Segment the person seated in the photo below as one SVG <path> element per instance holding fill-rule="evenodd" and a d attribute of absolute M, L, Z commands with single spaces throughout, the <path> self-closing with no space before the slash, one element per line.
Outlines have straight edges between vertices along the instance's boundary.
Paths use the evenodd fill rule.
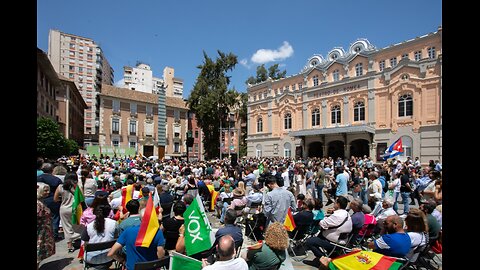
<path fill-rule="evenodd" d="M 217 196 L 217 201 L 215 205 L 216 213 L 218 218 L 220 218 L 223 208 L 228 206 L 233 198 L 232 188 L 231 190 L 230 185 L 228 183 L 224 185 L 224 191 L 220 191 L 220 193 L 218 197 Z"/>
<path fill-rule="evenodd" d="M 362 210 L 364 214 L 364 224 L 358 233 L 358 238 L 370 237 L 373 234 L 374 228 L 370 227 L 369 229 L 369 225 L 376 225 L 377 223 L 376 217 L 372 215 L 370 207 L 367 205 L 363 205 Z"/>
<path fill-rule="evenodd" d="M 173 205 L 173 210 L 174 216 L 166 218 L 162 221 L 162 226 L 165 238 L 165 249 L 168 251 L 175 250 L 175 246 L 177 242 L 179 235 L 179 229 L 184 223 L 184 219 L 183 215 L 186 210 L 185 202 L 179 201 Z"/>
<path fill-rule="evenodd" d="M 434 200 L 430 200 L 426 202 L 421 204 L 419 208 L 426 214 L 428 228 L 429 234 L 429 238 L 430 240 L 438 238 L 441 227 L 438 221 L 432 214 L 437 206 L 435 201 Z"/>
<path fill-rule="evenodd" d="M 240 207 L 242 209 L 236 210 L 237 216 L 241 216 L 243 212 L 243 209 L 246 205 L 247 200 L 246 199 L 244 195 L 244 191 L 240 188 L 236 188 L 232 193 L 233 194 L 233 198 L 232 202 L 228 205 L 224 204 L 222 211 L 222 213 L 220 219 L 220 223 L 224 223 L 224 218 L 227 207 L 231 209 L 236 209 L 236 207 Z"/>
<path fill-rule="evenodd" d="M 363 212 L 362 211 L 363 202 L 360 198 L 356 198 L 350 202 L 350 209 L 354 212 L 351 216 L 352 220 L 352 232 L 354 232 L 354 237 L 357 237 L 358 233 L 362 228 L 365 223 L 365 216 Z"/>
<path fill-rule="evenodd" d="M 237 212 L 233 209 L 227 209 L 225 216 L 225 223 L 224 227 L 220 228 L 215 234 L 216 242 L 218 242 L 221 237 L 228 234 L 232 236 L 235 242 L 236 247 L 240 246 L 243 242 L 243 236 L 242 229 L 238 226 L 235 223 L 237 216 Z"/>
<path fill-rule="evenodd" d="M 335 246 L 330 242 L 338 242 L 341 233 L 350 233 L 352 230 L 352 220 L 346 209 L 349 200 L 342 196 L 338 196 L 334 204 L 334 212 L 329 216 L 320 221 L 320 227 L 322 228 L 322 232 L 316 237 L 311 237 L 306 240 L 306 247 L 314 253 L 316 259 L 312 260 L 304 260 L 303 263 L 319 268 L 319 258 L 323 256 L 328 256 L 324 252 L 320 250 L 320 247 L 324 249 L 328 252 L 332 251 Z"/>
<path fill-rule="evenodd" d="M 372 209 L 372 216 L 373 214 L 376 218 L 382 209 L 383 209 L 382 204 L 382 198 L 380 193 L 373 193 L 372 195 L 371 193 L 368 199 L 368 206 Z"/>
<path fill-rule="evenodd" d="M 305 199 L 305 195 L 301 193 L 297 195 L 297 209 L 302 209 L 302 205 L 303 205 Z"/>
<path fill-rule="evenodd" d="M 259 243 L 248 248 L 246 255 L 246 260 L 250 270 L 261 269 L 267 269 L 279 265 L 285 261 L 286 257 L 286 250 L 289 244 L 288 240 L 288 236 L 287 232 L 285 228 L 280 222 L 275 222 L 269 225 L 265 233 L 265 240 L 261 243 Z"/>
<path fill-rule="evenodd" d="M 131 199 L 133 200 L 128 201 L 125 207 L 128 211 L 123 218 L 123 221 L 120 223 L 119 228 L 119 234 L 120 234 L 126 229 L 130 227 L 140 225 L 141 222 L 139 212 L 140 204 L 138 200 L 137 200 Z"/>
<path fill-rule="evenodd" d="M 384 229 L 383 225 L 383 221 L 386 220 L 387 217 L 393 215 L 397 215 L 396 211 L 393 208 L 393 202 L 390 200 L 387 199 L 382 201 L 382 208 L 378 213 L 376 217 L 377 221 L 377 226 L 375 231 L 381 233 L 379 234 L 383 234 L 382 231 Z"/>
<path fill-rule="evenodd" d="M 380 253 L 384 255 L 396 257 L 403 257 L 407 255 L 410 250 L 411 244 L 411 240 L 408 234 L 403 230 L 404 224 L 404 220 L 397 215 L 391 215 L 393 216 L 388 216 L 384 222 L 385 232 L 387 233 L 378 238 L 373 241 L 368 243 L 368 248 L 376 252 Z"/>
<path fill-rule="evenodd" d="M 293 215 L 294 222 L 296 226 L 294 230 L 288 233 L 290 238 L 297 240 L 302 238 L 308 230 L 313 223 L 313 218 L 314 216 L 312 211 L 314 207 L 314 203 L 313 199 L 309 198 L 304 201 L 303 202 L 301 206 L 300 211 Z"/>
<path fill-rule="evenodd" d="M 218 258 L 216 262 L 210 265 L 208 263 L 206 258 L 202 259 L 202 270 L 221 270 L 225 269 L 236 270 L 248 270 L 248 266 L 246 262 L 243 258 L 239 257 L 240 258 L 235 258 L 236 253 L 235 244 L 233 237 L 229 235 L 223 235 L 219 240 L 216 246 L 216 250 L 218 255 Z"/>
<path fill-rule="evenodd" d="M 426 246 L 428 239 L 427 224 L 425 223 L 426 217 L 424 212 L 416 208 L 412 208 L 405 219 L 406 229 L 407 233 L 411 240 L 411 247 L 409 252 L 406 256 L 409 261 L 414 262 L 416 261 L 421 251 L 421 248 Z"/>

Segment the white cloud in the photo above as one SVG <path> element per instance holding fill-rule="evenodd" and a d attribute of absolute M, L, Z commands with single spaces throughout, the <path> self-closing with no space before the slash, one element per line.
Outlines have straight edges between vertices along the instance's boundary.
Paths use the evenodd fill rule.
<path fill-rule="evenodd" d="M 118 87 L 122 88 L 120 87 L 124 87 L 125 83 L 124 85 L 124 79 L 123 78 L 121 79 L 115 83 L 114 82 L 114 86 Z"/>
<path fill-rule="evenodd" d="M 294 51 L 292 46 L 286 41 L 284 41 L 282 46 L 280 47 L 276 50 L 264 49 L 260 49 L 251 57 L 251 61 L 258 64 L 264 64 L 264 63 L 276 61 L 283 60 L 291 56 L 292 56 Z"/>
<path fill-rule="evenodd" d="M 252 66 L 248 64 L 248 60 L 244 58 L 245 59 L 240 60 L 240 64 L 247 68 L 248 69 L 252 68 L 250 67 Z"/>

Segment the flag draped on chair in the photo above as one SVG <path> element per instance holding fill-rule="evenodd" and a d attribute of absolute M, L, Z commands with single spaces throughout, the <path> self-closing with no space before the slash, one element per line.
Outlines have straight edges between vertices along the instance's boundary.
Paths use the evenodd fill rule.
<path fill-rule="evenodd" d="M 210 209 L 212 212 L 215 208 L 215 205 L 217 198 L 219 194 L 220 193 L 214 190 L 211 193 L 211 202 Z"/>
<path fill-rule="evenodd" d="M 329 265 L 329 269 L 334 270 L 384 270 L 382 269 L 395 270 L 401 268 L 401 263 L 396 262 L 395 258 L 390 257 L 371 251 L 362 251 L 355 251 L 338 257 L 332 260 Z"/>
<path fill-rule="evenodd" d="M 139 231 L 136 239 L 135 246 L 149 247 L 159 228 L 159 224 L 156 212 L 154 208 L 153 203 L 152 196 L 149 196 L 143 217 L 142 218 Z"/>
<path fill-rule="evenodd" d="M 293 231 L 295 228 L 296 227 L 291 210 L 291 208 L 288 208 L 287 215 L 286 213 L 286 218 L 284 222 L 284 226 L 287 231 Z"/>
<path fill-rule="evenodd" d="M 385 154 L 383 156 L 383 160 L 388 160 L 386 159 L 392 158 L 403 153 L 403 147 L 401 138 L 397 139 L 392 145 L 385 150 Z"/>
<path fill-rule="evenodd" d="M 72 224 L 80 224 L 80 219 L 82 215 L 83 212 L 82 203 L 83 202 L 85 201 L 84 198 L 82 191 L 81 191 L 79 186 L 77 185 L 75 189 L 74 196 L 74 198 L 72 206 Z"/>

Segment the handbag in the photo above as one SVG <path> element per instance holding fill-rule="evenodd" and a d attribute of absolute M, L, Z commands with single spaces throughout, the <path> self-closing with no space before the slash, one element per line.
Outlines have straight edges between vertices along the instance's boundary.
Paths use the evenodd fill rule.
<path fill-rule="evenodd" d="M 442 252 L 442 244 L 439 240 L 438 238 L 432 245 L 431 248 L 431 250 L 437 254 L 441 254 Z"/>

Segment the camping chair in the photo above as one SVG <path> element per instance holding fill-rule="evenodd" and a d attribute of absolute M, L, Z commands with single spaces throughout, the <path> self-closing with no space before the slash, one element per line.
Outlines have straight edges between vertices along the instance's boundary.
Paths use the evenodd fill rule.
<path fill-rule="evenodd" d="M 332 244 L 334 246 L 332 250 L 329 252 L 321 246 L 320 249 L 328 257 L 333 257 L 331 256 L 336 252 L 341 254 L 345 254 L 351 251 L 351 248 L 349 248 L 349 244 L 352 239 L 355 234 L 356 236 L 356 232 L 352 231 L 351 232 L 341 233 L 340 234 L 338 240 L 335 242 L 331 241 L 327 239 L 331 245 Z"/>
<path fill-rule="evenodd" d="M 243 226 L 243 211 L 246 206 L 246 204 L 244 205 L 236 205 L 234 208 L 235 212 L 236 210 L 237 216 L 236 221 L 234 221 L 238 224 L 239 224 Z"/>
<path fill-rule="evenodd" d="M 319 223 L 314 221 L 310 224 L 305 226 L 298 226 L 291 232 L 289 232 L 289 243 L 287 251 L 294 261 L 300 262 L 304 260 L 308 255 L 306 251 L 305 243 L 306 239 L 307 239 L 313 236 L 315 230 L 315 226 Z"/>
<path fill-rule="evenodd" d="M 264 238 L 263 234 L 265 229 L 266 222 L 266 218 L 264 214 L 265 213 L 260 212 L 258 213 L 252 214 L 248 216 L 245 220 L 246 225 L 245 230 L 245 235 L 256 242 L 259 240 L 263 240 Z"/>
<path fill-rule="evenodd" d="M 134 270 L 151 270 L 164 269 L 168 269 L 170 260 L 170 257 L 168 256 L 163 257 L 163 258 L 151 261 L 143 262 L 139 262 L 135 263 L 134 268 Z"/>
<path fill-rule="evenodd" d="M 117 239 L 105 242 L 94 243 L 84 242 L 84 269 L 87 269 L 91 267 L 98 267 L 103 266 L 107 267 L 114 263 L 117 270 L 119 267 L 119 263 L 112 257 L 107 256 L 108 251 L 116 242 Z M 105 251 L 95 255 L 87 255 L 95 251 Z"/>

